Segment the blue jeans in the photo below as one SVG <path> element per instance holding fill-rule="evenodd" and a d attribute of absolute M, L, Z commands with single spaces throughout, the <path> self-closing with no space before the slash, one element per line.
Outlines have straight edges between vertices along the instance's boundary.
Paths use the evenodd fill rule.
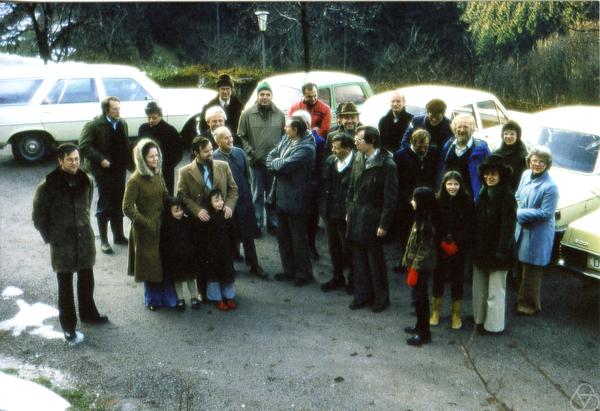
<path fill-rule="evenodd" d="M 235 290 L 233 281 L 232 283 L 209 282 L 207 285 L 207 296 L 208 300 L 213 301 L 220 301 L 224 299 L 228 299 L 230 300 L 235 298 Z"/>
<path fill-rule="evenodd" d="M 267 227 L 277 227 L 277 221 L 275 211 L 272 206 L 267 205 L 265 201 L 271 189 L 273 182 L 273 175 L 267 170 L 265 164 L 258 163 L 250 167 L 251 175 L 252 200 L 254 205 L 256 218 L 260 231 L 263 231 L 265 223 L 265 210 L 266 208 Z"/>

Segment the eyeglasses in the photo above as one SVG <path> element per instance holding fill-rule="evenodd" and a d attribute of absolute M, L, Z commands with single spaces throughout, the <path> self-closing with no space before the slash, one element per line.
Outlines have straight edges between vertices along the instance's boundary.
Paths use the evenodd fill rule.
<path fill-rule="evenodd" d="M 546 162 L 543 160 L 536 159 L 532 159 L 531 158 L 530 163 L 538 165 L 546 165 Z"/>

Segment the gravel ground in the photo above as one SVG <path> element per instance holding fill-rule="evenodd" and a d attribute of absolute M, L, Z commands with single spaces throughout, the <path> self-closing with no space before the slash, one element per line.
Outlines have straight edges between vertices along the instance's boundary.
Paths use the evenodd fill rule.
<path fill-rule="evenodd" d="M 508 295 L 507 331 L 500 337 L 482 337 L 475 335 L 468 321 L 460 332 L 449 329 L 450 302 L 446 298 L 441 326 L 433 328 L 433 343 L 421 348 L 407 347 L 403 328 L 415 322 L 410 306 L 410 291 L 397 274 L 390 272 L 391 308 L 378 315 L 367 310 L 349 311 L 351 297 L 342 292 L 322 293 L 317 284 L 328 280 L 331 270 L 322 231 L 318 243 L 323 257 L 313 266 L 317 282 L 300 289 L 288 284 L 261 281 L 250 276 L 245 266 L 238 263 L 237 286 L 239 309 L 223 313 L 205 304 L 199 311 L 146 310 L 142 303 L 143 287 L 125 275 L 127 247 L 116 247 L 112 257 L 99 253 L 95 268 L 97 306 L 110 317 L 110 323 L 102 326 L 81 326 L 86 341 L 72 348 L 59 339 L 48 340 L 26 333 L 16 337 L 0 330 L 0 352 L 5 359 L 62 371 L 85 390 L 114 398 L 111 408 L 118 410 L 284 410 L 467 410 L 486 409 L 547 410 L 594 409 L 600 406 L 599 301 L 598 287 L 553 267 L 543 280 L 543 313 L 531 319 L 513 315 L 514 293 Z M 6 149 L 0 151 L 0 291 L 11 285 L 23 290 L 22 300 L 56 305 L 56 281 L 49 262 L 49 250 L 31 224 L 31 204 L 35 186 L 54 165 L 53 161 L 31 166 L 18 165 Z M 261 263 L 271 276 L 281 270 L 275 239 L 267 234 L 256 242 Z M 17 314 L 16 298 L 0 300 L 0 322 Z M 464 316 L 470 315 L 470 283 L 466 280 Z M 573 397 L 580 385 L 595 392 L 589 397 Z M 387 252 L 388 266 L 399 256 L 393 246 Z M 57 317 L 44 322 L 60 330 Z"/>

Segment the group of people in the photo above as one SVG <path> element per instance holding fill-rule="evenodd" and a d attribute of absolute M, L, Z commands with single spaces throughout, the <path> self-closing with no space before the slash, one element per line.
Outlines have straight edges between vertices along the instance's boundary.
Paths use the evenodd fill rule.
<path fill-rule="evenodd" d="M 383 244 L 399 245 L 403 256 L 393 270 L 406 273 L 417 315 L 416 326 L 406 328 L 408 344 L 418 346 L 431 341 L 430 327 L 440 323 L 445 280 L 450 278 L 452 303 L 451 328 L 460 330 L 464 277 L 472 275 L 473 317 L 479 334 L 500 334 L 505 328 L 506 279 L 509 271 L 519 277 L 517 313 L 531 316 L 540 310 L 541 275 L 551 256 L 558 189 L 548 174 L 553 159 L 548 149 L 539 145 L 528 151 L 522 141 L 520 125 L 511 120 L 502 126 L 502 145 L 492 154 L 486 142 L 473 136 L 475 125 L 473 117 L 461 113 L 451 120 L 445 116 L 446 104 L 437 98 L 427 103 L 425 115 L 414 117 L 405 110 L 405 98 L 399 91 L 392 94 L 389 111 L 381 120 L 378 128 L 361 125 L 356 105 L 348 101 L 336 107 L 337 125 L 331 125 L 331 109 L 318 98 L 318 85 L 309 82 L 302 87 L 302 99 L 288 110 L 288 116 L 272 102 L 273 91 L 267 82 L 258 84 L 255 104 L 245 111 L 233 92 L 233 80 L 225 74 L 218 81 L 219 95 L 205 106 L 197 135 L 191 143 L 192 161 L 181 168 L 175 185 L 175 168 L 182 158 L 182 145 L 177 131 L 163 120 L 160 106 L 155 101 L 147 104 L 148 123 L 140 126 L 138 143 L 130 151 L 127 144 L 127 123 L 119 117 L 120 102 L 115 96 L 102 101 L 102 114 L 84 127 L 79 145 L 62 145 L 57 152 L 59 165 L 38 188 L 34 202 L 34 224 L 51 247 L 53 268 L 59 275 L 59 317 L 67 340 L 74 341 L 76 321 L 71 273 L 79 272 L 78 291 L 81 321 L 106 322 L 109 318 L 98 313 L 93 300 L 94 241 L 89 217 L 93 181 L 79 167 L 79 151 L 98 188 L 97 216 L 102 253 L 113 253 L 107 234 L 110 221 L 114 243 L 129 245 L 128 273 L 144 285 L 144 303 L 152 312 L 164 306 L 185 310 L 184 287 L 189 291 L 191 307 L 196 310 L 204 299 L 223 311 L 237 308 L 234 261 L 242 261 L 239 245 L 252 275 L 269 280 L 257 257 L 255 240 L 265 232 L 276 235 L 283 270 L 273 278 L 301 287 L 313 281 L 312 261 L 321 257 L 315 244 L 320 217 L 323 221 L 333 270 L 332 279 L 321 285 L 323 293 L 343 288 L 353 297 L 349 309 L 369 308 L 377 314 L 389 306 L 389 287 Z M 132 221 L 129 240 L 123 234 L 123 214 Z M 429 277 L 433 281 L 431 308 L 428 299 Z M 127 169 L 133 172 L 126 182 Z"/>

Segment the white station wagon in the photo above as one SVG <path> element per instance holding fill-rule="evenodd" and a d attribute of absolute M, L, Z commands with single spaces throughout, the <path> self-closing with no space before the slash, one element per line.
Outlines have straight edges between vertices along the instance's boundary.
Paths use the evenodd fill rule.
<path fill-rule="evenodd" d="M 45 65 L 18 65 L 3 67 L 0 73 L 0 149 L 10 143 L 15 159 L 29 163 L 44 158 L 56 143 L 78 140 L 84 124 L 101 113 L 100 103 L 106 96 L 117 96 L 121 101 L 121 116 L 128 122 L 130 137 L 136 137 L 139 126 L 147 120 L 144 110 L 149 101 L 156 100 L 163 108 L 164 119 L 172 125 L 183 135 L 195 133 L 197 116 L 201 113 L 203 105 L 216 95 L 215 90 L 193 88 L 165 89 L 160 87 L 139 70 L 131 66 L 76 63 L 60 63 Z"/>
<path fill-rule="evenodd" d="M 405 95 L 406 111 L 416 116 L 426 114 L 425 106 L 431 99 L 441 99 L 447 104 L 446 117 L 451 119 L 458 114 L 464 113 L 472 115 L 476 120 L 477 136 L 487 140 L 491 150 L 500 144 L 499 126 L 503 125 L 511 118 L 503 104 L 492 94 L 481 90 L 441 85 L 419 85 L 397 89 Z M 397 90 L 393 90 L 378 94 L 368 99 L 360 109 L 360 119 L 363 124 L 377 127 L 380 119 L 389 111 L 391 95 Z"/>

